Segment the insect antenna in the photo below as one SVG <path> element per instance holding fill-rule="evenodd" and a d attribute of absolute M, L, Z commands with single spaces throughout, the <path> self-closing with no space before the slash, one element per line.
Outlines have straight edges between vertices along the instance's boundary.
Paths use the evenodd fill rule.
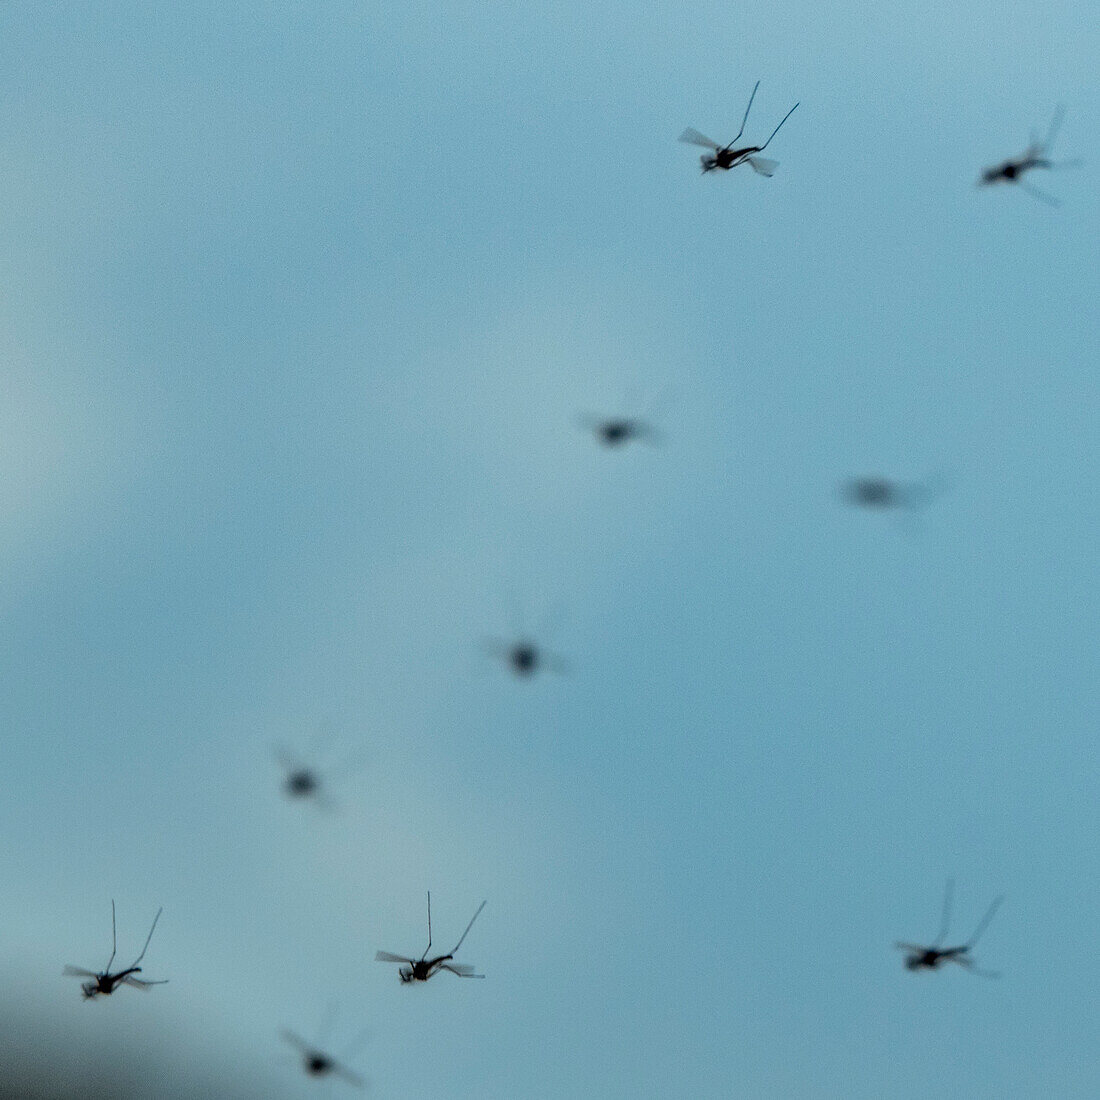
<path fill-rule="evenodd" d="M 486 904 L 485 899 L 483 901 L 469 923 L 461 938 L 452 950 L 451 954 L 452 956 L 457 952 L 478 916 Z"/>
<path fill-rule="evenodd" d="M 429 938 L 427 947 L 420 960 L 422 962 L 426 957 L 431 948 L 432 941 L 431 924 L 430 901 L 430 890 L 427 893 L 427 901 L 428 923 Z"/>
<path fill-rule="evenodd" d="M 779 130 L 798 106 L 800 105 L 800 100 L 790 109 L 780 122 L 764 144 L 755 151 L 760 152 L 767 148 L 771 140 L 775 137 Z"/>
<path fill-rule="evenodd" d="M 954 883 L 954 879 L 948 879 L 946 887 L 940 929 L 932 946 L 934 948 L 938 948 L 943 942 L 947 934 L 948 930 L 953 901 Z"/>
<path fill-rule="evenodd" d="M 117 952 L 116 920 L 115 909 L 115 902 L 112 898 L 112 954 L 106 967 L 104 973 L 109 973 L 114 958 Z"/>
<path fill-rule="evenodd" d="M 164 908 L 161 907 L 155 917 L 144 945 L 142 951 L 130 966 L 135 967 L 141 961 L 145 954 L 154 931 L 160 916 Z"/>
<path fill-rule="evenodd" d="M 758 80 L 755 85 L 746 108 L 741 127 L 738 133 L 725 148 L 730 149 L 740 138 L 744 131 L 754 98 L 759 86 L 760 81 Z"/>
<path fill-rule="evenodd" d="M 983 932 L 990 922 L 998 908 L 1004 899 L 1004 894 L 995 898 L 970 939 L 965 946 L 968 950 L 974 946 Z"/>

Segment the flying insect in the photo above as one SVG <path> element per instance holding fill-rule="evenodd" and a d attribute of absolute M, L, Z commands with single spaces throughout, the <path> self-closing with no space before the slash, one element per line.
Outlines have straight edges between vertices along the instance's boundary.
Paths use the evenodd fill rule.
<path fill-rule="evenodd" d="M 481 903 L 458 942 L 450 953 L 429 959 L 428 955 L 432 942 L 430 901 L 430 890 L 428 896 L 428 928 L 429 936 L 428 945 L 420 959 L 413 959 L 382 951 L 376 952 L 376 961 L 400 963 L 399 976 L 403 984 L 414 982 L 426 982 L 438 972 L 445 970 L 464 978 L 484 978 L 484 975 L 476 973 L 471 965 L 456 963 L 452 960 L 487 901 Z"/>
<path fill-rule="evenodd" d="M 139 955 L 129 967 L 112 974 L 110 969 L 117 952 L 117 944 L 114 900 L 112 898 L 112 953 L 103 972 L 95 972 L 72 966 L 64 966 L 63 975 L 91 979 L 82 983 L 82 991 L 84 999 L 89 1000 L 101 995 L 108 996 L 121 984 L 144 990 L 155 984 L 167 984 L 167 980 L 150 981 L 134 977 L 143 970 L 139 965 L 145 954 L 163 908 L 158 910 L 142 950 Z"/>
<path fill-rule="evenodd" d="M 1080 166 L 1080 160 L 1054 162 L 1049 159 L 1050 151 L 1064 116 L 1064 108 L 1060 105 L 1056 110 L 1045 140 L 1040 141 L 1034 133 L 1025 153 L 984 170 L 979 180 L 979 187 L 1003 182 L 1016 184 L 1029 194 L 1050 206 L 1058 207 L 1061 201 L 1035 187 L 1024 179 L 1025 174 L 1035 169 L 1055 169 Z"/>
<path fill-rule="evenodd" d="M 911 971 L 926 970 L 936 970 L 945 962 L 954 963 L 979 976 L 994 978 L 999 974 L 977 968 L 969 954 L 986 928 L 1004 899 L 1003 895 L 996 897 L 966 944 L 952 947 L 941 947 L 947 934 L 952 908 L 954 882 L 949 879 L 946 889 L 940 929 L 932 945 L 927 946 L 904 942 L 897 942 L 894 947 L 907 953 L 903 964 Z"/>
<path fill-rule="evenodd" d="M 744 132 L 749 112 L 761 81 L 757 81 L 750 97 L 739 132 L 728 145 L 722 146 L 693 128 L 686 128 L 678 139 L 682 142 L 703 147 L 712 151 L 709 155 L 705 154 L 700 157 L 701 169 L 704 174 L 716 169 L 729 170 L 747 162 L 755 172 L 769 178 L 774 175 L 778 162 L 758 156 L 766 149 L 783 125 L 798 106 L 798 102 L 789 110 L 763 145 L 734 148 Z"/>

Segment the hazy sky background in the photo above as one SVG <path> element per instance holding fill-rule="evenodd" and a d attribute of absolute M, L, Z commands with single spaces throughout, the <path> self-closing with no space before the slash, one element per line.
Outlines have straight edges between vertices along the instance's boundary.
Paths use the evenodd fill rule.
<path fill-rule="evenodd" d="M 102 1082 L 133 1059 L 136 1097 L 323 1095 L 284 1055 L 279 1027 L 313 1035 L 330 1000 L 340 1004 L 334 1047 L 371 1030 L 353 1063 L 378 1097 L 1094 1097 L 1100 1090 L 1096 1021 L 1098 614 L 1097 294 L 1100 14 L 1085 2 L 718 5 L 239 3 L 5 4 L 0 11 L 0 468 L 2 1061 Z M 1004 979 L 905 972 L 892 941 L 934 937 L 946 878 L 958 881 L 952 939 L 964 940 L 996 893 L 1008 897 L 975 954 Z M 977 190 L 979 170 L 1021 150 L 1061 102 L 1068 110 L 1055 153 L 1086 165 L 1035 180 L 1064 201 L 1053 211 L 1013 188 Z M 164 905 L 145 974 L 172 984 L 86 1004 L 61 966 L 105 964 L 112 896 L 126 962 Z M 374 951 L 421 952 L 426 889 L 444 949 L 489 899 L 460 954 L 488 977 L 404 989 Z M 675 140 L 687 124 L 728 141 L 759 78 L 746 138 L 759 141 L 801 99 L 772 148 L 778 175 L 698 173 L 697 151 Z M 360 755 L 366 766 L 335 781 L 333 815 L 282 799 L 274 743 L 308 752 L 319 728 L 331 730 L 322 763 Z M 915 480 L 939 472 L 951 488 L 914 523 L 843 507 L 836 485 L 856 473 Z M 516 682 L 482 652 L 520 619 L 569 661 L 569 675 Z M 609 453 L 577 426 L 581 414 L 639 412 L 651 401 L 666 444 Z"/>

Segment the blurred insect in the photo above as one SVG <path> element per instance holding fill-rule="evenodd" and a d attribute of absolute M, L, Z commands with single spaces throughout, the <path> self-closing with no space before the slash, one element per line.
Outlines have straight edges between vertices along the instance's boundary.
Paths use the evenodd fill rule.
<path fill-rule="evenodd" d="M 92 999 L 99 995 L 109 995 L 121 984 L 144 990 L 155 984 L 167 984 L 167 980 L 149 981 L 133 977 L 143 970 L 139 965 L 145 954 L 160 916 L 163 910 L 159 908 L 141 952 L 129 967 L 114 974 L 109 972 L 117 951 L 115 904 L 112 898 L 112 953 L 104 971 L 98 973 L 72 966 L 64 966 L 63 975 L 92 979 L 82 983 L 82 992 L 85 999 Z"/>
<path fill-rule="evenodd" d="M 660 433 L 649 423 L 643 420 L 629 417 L 586 417 L 581 421 L 585 427 L 593 432 L 599 443 L 608 448 L 614 449 L 622 446 L 631 441 L 639 441 L 654 444 L 660 441 Z"/>
<path fill-rule="evenodd" d="M 953 898 L 953 880 L 949 880 L 946 889 L 940 930 L 933 944 L 926 946 L 903 942 L 896 943 L 894 947 L 907 953 L 904 963 L 909 970 L 916 971 L 924 969 L 935 970 L 944 962 L 952 962 L 979 976 L 994 978 L 999 974 L 977 968 L 968 955 L 989 923 L 1003 900 L 1003 895 L 995 898 L 969 940 L 961 946 L 949 947 L 941 946 L 947 934 Z"/>
<path fill-rule="evenodd" d="M 610 449 L 617 449 L 631 442 L 641 442 L 657 446 L 664 440 L 661 431 L 653 424 L 652 415 L 660 408 L 666 408 L 671 398 L 677 396 L 667 385 L 654 397 L 644 404 L 641 413 L 609 416 L 586 413 L 579 418 L 580 425 L 586 431 L 591 432 L 601 445 Z"/>
<path fill-rule="evenodd" d="M 522 679 L 532 678 L 536 673 L 543 670 L 559 673 L 567 672 L 566 663 L 558 656 L 542 648 L 530 637 L 521 637 L 514 640 L 488 639 L 485 644 L 489 653 L 506 664 L 515 676 Z"/>
<path fill-rule="evenodd" d="M 429 935 L 428 946 L 419 960 L 400 956 L 383 951 L 376 952 L 376 961 L 400 963 L 399 976 L 402 983 L 428 980 L 442 969 L 464 978 L 484 978 L 484 975 L 475 973 L 472 966 L 452 962 L 454 957 L 486 903 L 482 902 L 457 943 L 450 953 L 430 959 L 427 957 L 432 945 L 430 898 L 430 890 L 428 896 L 428 929 Z"/>
<path fill-rule="evenodd" d="M 850 479 L 841 485 L 841 494 L 848 503 L 868 509 L 881 510 L 897 509 L 912 510 L 922 507 L 946 489 L 943 479 L 937 475 L 920 482 L 901 482 L 878 476 L 869 476 Z"/>
<path fill-rule="evenodd" d="M 361 1046 L 367 1035 L 365 1031 L 358 1036 L 339 1058 L 321 1048 L 334 1022 L 336 1005 L 330 1005 L 322 1022 L 316 1042 L 311 1043 L 288 1029 L 283 1029 L 280 1033 L 281 1038 L 298 1052 L 304 1073 L 312 1077 L 337 1079 L 357 1088 L 364 1088 L 366 1083 L 362 1077 L 343 1064 L 342 1059 L 347 1057 Z"/>
<path fill-rule="evenodd" d="M 1007 160 L 1000 164 L 983 170 L 979 182 L 979 186 L 995 184 L 1000 182 L 1015 183 L 1032 196 L 1049 205 L 1057 207 L 1061 204 L 1058 199 L 1040 190 L 1023 179 L 1024 175 L 1035 168 L 1054 169 L 1080 166 L 1080 160 L 1073 160 L 1056 163 L 1050 160 L 1048 156 L 1064 116 L 1064 108 L 1060 105 L 1056 110 L 1045 140 L 1040 141 L 1033 132 L 1027 150 L 1018 157 Z"/>
<path fill-rule="evenodd" d="M 690 127 L 684 130 L 679 141 L 711 149 L 712 155 L 701 155 L 700 160 L 703 174 L 718 169 L 728 170 L 746 162 L 759 174 L 771 178 L 779 163 L 756 155 L 765 150 L 785 122 L 799 105 L 798 102 L 789 110 L 763 145 L 733 148 L 744 132 L 748 116 L 760 82 L 757 81 L 749 100 L 739 132 L 727 146 L 720 146 L 709 138 Z"/>
<path fill-rule="evenodd" d="M 535 640 L 535 636 L 548 632 L 553 624 L 559 620 L 562 608 L 558 607 L 539 616 L 534 632 L 524 628 L 523 616 L 516 607 L 509 616 L 510 637 L 490 637 L 483 640 L 482 647 L 489 656 L 499 661 L 518 679 L 531 679 L 541 670 L 562 674 L 568 673 L 568 664 L 561 656 L 551 651 Z"/>
<path fill-rule="evenodd" d="M 276 745 L 273 751 L 275 759 L 283 771 L 282 790 L 288 799 L 297 801 L 310 802 L 323 811 L 334 811 L 337 807 L 329 792 L 329 775 L 347 776 L 353 774 L 364 766 L 364 762 L 357 758 L 349 758 L 322 768 L 283 745 Z M 314 736 L 315 757 L 325 756 L 328 747 L 321 743 L 328 738 L 327 730 Z"/>

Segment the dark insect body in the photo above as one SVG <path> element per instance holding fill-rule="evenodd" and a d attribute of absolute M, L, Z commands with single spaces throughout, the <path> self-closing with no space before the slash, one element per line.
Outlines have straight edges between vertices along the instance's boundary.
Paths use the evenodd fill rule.
<path fill-rule="evenodd" d="M 312 1077 L 337 1079 L 357 1088 L 365 1087 L 366 1082 L 361 1076 L 342 1063 L 336 1056 L 322 1049 L 321 1044 L 331 1027 L 335 1013 L 335 1005 L 331 1005 L 319 1031 L 317 1041 L 313 1044 L 292 1031 L 285 1029 L 280 1032 L 281 1038 L 299 1053 L 303 1072 Z M 347 1057 L 353 1049 L 359 1047 L 366 1036 L 364 1031 L 340 1057 Z"/>
<path fill-rule="evenodd" d="M 927 946 L 904 942 L 897 942 L 894 947 L 907 953 L 903 964 L 911 971 L 936 970 L 944 963 L 954 963 L 975 974 L 985 977 L 998 977 L 997 973 L 981 970 L 975 966 L 969 953 L 992 919 L 1003 899 L 1003 895 L 995 898 L 973 934 L 965 944 L 952 947 L 941 946 L 947 934 L 950 919 L 953 896 L 953 881 L 949 880 L 946 889 L 940 930 L 933 944 Z"/>
<path fill-rule="evenodd" d="M 778 166 L 777 162 L 757 156 L 766 149 L 783 125 L 798 106 L 797 102 L 786 114 L 766 141 L 760 146 L 734 147 L 744 132 L 748 116 L 760 82 L 756 81 L 738 133 L 729 144 L 722 146 L 690 127 L 684 130 L 678 140 L 713 150 L 710 155 L 705 154 L 699 157 L 703 174 L 717 169 L 728 170 L 747 162 L 757 173 L 770 178 Z"/>
<path fill-rule="evenodd" d="M 99 996 L 109 996 L 120 984 L 144 990 L 155 984 L 167 984 L 167 980 L 151 981 L 136 978 L 135 975 L 141 973 L 142 969 L 139 965 L 145 954 L 163 908 L 158 910 L 142 950 L 139 955 L 130 966 L 116 973 L 111 973 L 110 969 L 117 951 L 115 904 L 112 899 L 112 954 L 103 972 L 95 972 L 72 966 L 64 966 L 63 975 L 91 979 L 82 983 L 82 994 L 87 1001 Z"/>
<path fill-rule="evenodd" d="M 1049 154 L 1064 115 L 1064 109 L 1060 105 L 1056 110 L 1045 140 L 1040 141 L 1034 134 L 1025 152 L 1018 157 L 1010 159 L 982 171 L 979 181 L 980 187 L 1003 182 L 1016 184 L 1029 194 L 1050 206 L 1060 206 L 1058 199 L 1036 188 L 1024 179 L 1025 174 L 1036 169 L 1054 169 L 1078 166 L 1079 161 L 1068 161 L 1057 163 L 1049 159 Z"/>
<path fill-rule="evenodd" d="M 376 961 L 400 963 L 399 976 L 402 983 L 425 982 L 439 972 L 445 970 L 464 978 L 484 978 L 484 975 L 475 973 L 472 966 L 453 962 L 454 957 L 486 903 L 481 903 L 459 940 L 450 953 L 428 959 L 432 941 L 430 905 L 430 890 L 428 896 L 428 945 L 420 959 L 409 958 L 382 951 L 376 952 Z"/>

